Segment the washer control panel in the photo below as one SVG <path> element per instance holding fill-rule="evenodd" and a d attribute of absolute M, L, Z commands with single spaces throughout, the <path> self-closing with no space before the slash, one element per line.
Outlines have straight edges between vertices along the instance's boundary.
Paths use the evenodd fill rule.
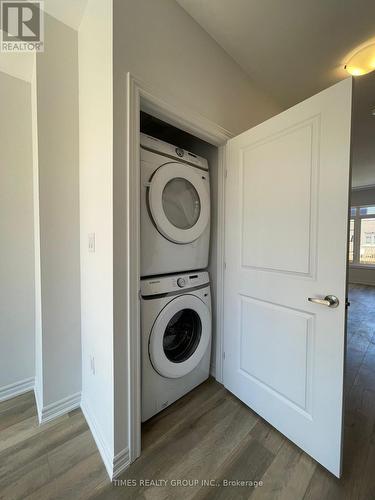
<path fill-rule="evenodd" d="M 143 278 L 140 283 L 141 293 L 142 296 L 148 296 L 169 293 L 178 290 L 184 289 L 184 291 L 202 285 L 209 284 L 209 276 L 208 272 L 195 272 L 190 272 L 177 275 L 157 277 Z"/>

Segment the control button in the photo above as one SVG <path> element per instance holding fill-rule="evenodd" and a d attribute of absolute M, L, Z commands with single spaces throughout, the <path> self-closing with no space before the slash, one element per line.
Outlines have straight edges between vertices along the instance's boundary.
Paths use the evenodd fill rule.
<path fill-rule="evenodd" d="M 181 288 L 183 288 L 185 286 L 186 282 L 184 278 L 179 278 L 177 281 L 178 286 Z"/>
<path fill-rule="evenodd" d="M 184 150 L 180 148 L 177 147 L 175 150 L 177 155 L 180 157 L 183 157 L 184 155 Z"/>

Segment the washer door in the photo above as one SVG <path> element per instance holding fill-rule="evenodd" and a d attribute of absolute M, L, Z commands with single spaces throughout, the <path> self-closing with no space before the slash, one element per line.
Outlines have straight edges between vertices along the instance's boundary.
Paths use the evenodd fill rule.
<path fill-rule="evenodd" d="M 178 163 L 168 163 L 158 168 L 151 180 L 148 193 L 149 208 L 155 224 L 159 232 L 170 241 L 180 244 L 186 244 L 194 241 L 199 238 L 204 231 L 209 221 L 210 215 L 210 204 L 209 181 L 208 173 L 199 169 Z"/>
<path fill-rule="evenodd" d="M 191 295 L 182 295 L 173 300 L 161 311 L 154 324 L 151 332 L 149 344 L 149 356 L 154 369 L 161 375 L 168 378 L 179 378 L 191 372 L 199 363 L 205 354 L 210 343 L 211 335 L 211 319 L 208 307 L 198 297 Z"/>

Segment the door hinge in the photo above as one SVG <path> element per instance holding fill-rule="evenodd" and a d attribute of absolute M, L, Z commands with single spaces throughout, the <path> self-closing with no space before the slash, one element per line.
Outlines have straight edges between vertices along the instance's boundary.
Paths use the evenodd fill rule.
<path fill-rule="evenodd" d="M 224 264 L 224 270 L 226 270 L 227 266 L 225 261 Z"/>
<path fill-rule="evenodd" d="M 223 360 L 225 360 L 225 352 L 223 350 Z"/>
<path fill-rule="evenodd" d="M 227 179 L 228 173 L 227 169 L 225 169 L 224 175 L 225 179 Z"/>

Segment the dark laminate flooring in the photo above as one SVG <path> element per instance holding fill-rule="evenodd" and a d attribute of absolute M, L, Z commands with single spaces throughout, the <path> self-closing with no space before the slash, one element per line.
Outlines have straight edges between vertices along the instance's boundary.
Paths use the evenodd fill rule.
<path fill-rule="evenodd" d="M 143 428 L 143 455 L 114 483 L 110 483 L 93 439 L 81 411 L 77 410 L 44 425 L 38 427 L 33 394 L 29 393 L 0 404 L 0 499 L 106 499 L 127 498 L 156 500 L 161 499 L 258 499 L 313 500 L 375 499 L 375 441 L 374 437 L 375 407 L 375 288 L 355 285 L 350 287 L 350 307 L 347 350 L 344 473 L 341 481 L 335 478 L 246 407 L 220 385 L 211 379 L 145 424 Z M 238 480 L 263 481 L 263 486 L 223 486 L 225 480 Z M 178 480 L 190 481 L 187 486 L 179 485 Z M 212 481 L 210 485 L 202 485 L 201 480 Z M 167 486 L 162 484 L 158 480 L 168 480 Z M 130 479 L 134 485 L 125 486 Z"/>

